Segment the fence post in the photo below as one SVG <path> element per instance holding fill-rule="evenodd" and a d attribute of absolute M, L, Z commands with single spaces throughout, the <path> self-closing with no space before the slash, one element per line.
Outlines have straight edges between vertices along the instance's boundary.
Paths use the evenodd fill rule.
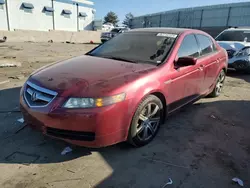
<path fill-rule="evenodd" d="M 202 27 L 203 15 L 204 9 L 202 9 L 201 12 L 200 25 L 200 29 Z"/>
<path fill-rule="evenodd" d="M 159 27 L 161 27 L 162 19 L 162 14 L 160 14 Z"/>
<path fill-rule="evenodd" d="M 229 7 L 227 21 L 226 25 L 228 28 L 229 25 L 229 21 L 231 12 L 231 8 L 233 7 Z"/>
<path fill-rule="evenodd" d="M 177 28 L 180 27 L 180 12 L 181 14 L 180 10 L 178 13 L 177 20 Z"/>

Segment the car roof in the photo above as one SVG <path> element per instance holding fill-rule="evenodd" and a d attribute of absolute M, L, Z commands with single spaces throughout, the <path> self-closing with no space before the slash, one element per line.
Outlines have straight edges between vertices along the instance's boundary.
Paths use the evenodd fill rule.
<path fill-rule="evenodd" d="M 166 27 L 162 27 L 160 28 L 147 28 L 133 29 L 129 31 L 132 32 L 152 32 L 163 33 L 163 32 L 167 33 L 176 34 L 178 35 L 183 33 L 187 31 L 198 31 L 196 30 L 184 28 L 174 28 Z"/>

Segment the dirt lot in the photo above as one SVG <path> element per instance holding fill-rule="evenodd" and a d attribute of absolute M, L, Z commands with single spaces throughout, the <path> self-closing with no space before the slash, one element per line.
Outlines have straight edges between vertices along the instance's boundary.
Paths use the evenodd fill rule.
<path fill-rule="evenodd" d="M 184 109 L 170 117 L 162 127 L 158 135 L 152 143 L 142 148 L 136 149 L 130 147 L 124 143 L 101 149 L 89 149 L 73 146 L 73 152 L 63 156 L 59 153 L 69 144 L 60 141 L 51 139 L 27 127 L 20 129 L 23 125 L 16 120 L 22 116 L 18 110 L 18 101 L 20 87 L 32 71 L 46 64 L 73 56 L 80 55 L 94 47 L 93 45 L 80 44 L 18 43 L 6 43 L 0 46 L 0 61 L 15 62 L 22 62 L 22 67 L 0 68 L 0 82 L 8 80 L 8 83 L 0 84 L 0 174 L 0 188 L 48 188 L 52 187 L 65 188 L 115 187 L 154 188 L 161 188 L 168 182 L 168 178 L 173 179 L 173 184 L 166 187 L 185 188 L 208 188 L 215 187 L 222 188 L 239 186 L 232 183 L 231 178 L 238 177 L 244 181 L 245 187 L 250 187 L 250 76 L 237 74 L 229 71 L 223 94 L 219 98 L 213 99 L 206 98 Z"/>

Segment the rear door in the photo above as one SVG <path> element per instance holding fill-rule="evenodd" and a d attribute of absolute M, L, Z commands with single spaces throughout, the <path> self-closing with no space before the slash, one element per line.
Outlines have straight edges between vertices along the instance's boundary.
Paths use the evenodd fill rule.
<path fill-rule="evenodd" d="M 196 34 L 196 37 L 198 41 L 200 48 L 200 56 L 199 61 L 202 63 L 204 71 L 204 80 L 201 89 L 202 94 L 206 93 L 213 85 L 216 79 L 220 61 L 219 54 L 211 38 L 205 35 L 200 34 Z"/>
<path fill-rule="evenodd" d="M 173 67 L 173 69 L 170 74 L 171 74 L 171 82 L 167 82 L 166 84 L 169 84 L 169 90 L 168 88 L 169 96 L 168 94 L 169 110 L 170 112 L 196 99 L 200 96 L 201 88 L 200 88 L 204 79 L 204 76 L 203 69 L 201 69 L 201 65 L 198 60 L 196 64 L 196 65 L 185 66 L 176 68 Z M 194 35 L 192 34 L 185 36 L 185 37 L 182 42 L 178 52 L 178 58 L 183 57 L 190 57 L 199 58 L 199 47 L 196 39 Z"/>

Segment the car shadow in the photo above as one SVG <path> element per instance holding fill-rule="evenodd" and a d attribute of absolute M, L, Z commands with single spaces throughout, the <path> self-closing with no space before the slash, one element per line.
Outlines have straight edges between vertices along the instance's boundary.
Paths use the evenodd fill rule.
<path fill-rule="evenodd" d="M 227 76 L 236 78 L 244 80 L 249 83 L 250 83 L 250 74 L 248 73 L 240 72 L 233 70 L 228 70 L 227 75 Z"/>
<path fill-rule="evenodd" d="M 86 179 L 82 179 L 82 185 L 91 180 L 93 187 L 103 188 L 104 187 L 141 187 L 145 188 L 152 187 L 163 187 L 171 178 L 174 183 L 174 187 L 207 187 L 231 187 L 230 179 L 236 175 L 241 177 L 246 185 L 250 179 L 248 169 L 250 166 L 250 132 L 249 121 L 250 101 L 235 101 L 231 100 L 221 101 L 212 101 L 209 99 L 204 99 L 183 109 L 169 117 L 166 122 L 161 128 L 156 138 L 149 145 L 136 149 L 125 143 L 119 144 L 105 148 L 95 149 L 73 146 L 62 141 L 51 139 L 28 127 L 20 130 L 23 125 L 16 120 L 21 117 L 21 113 L 16 110 L 18 104 L 19 92 L 20 88 L 13 88 L 0 91 L 1 112 L 0 113 L 0 143 L 2 147 L 0 154 L 0 165 L 7 164 L 15 164 L 28 166 L 37 164 L 40 165 L 47 164 L 55 166 L 52 172 L 48 172 L 40 181 L 41 185 L 58 171 L 61 177 L 65 178 L 62 173 L 79 174 Z M 66 155 L 61 155 L 61 151 L 68 146 L 74 150 Z M 28 179 L 39 182 L 39 179 L 33 179 L 31 175 Z M 77 187 L 72 181 L 71 187 Z"/>

